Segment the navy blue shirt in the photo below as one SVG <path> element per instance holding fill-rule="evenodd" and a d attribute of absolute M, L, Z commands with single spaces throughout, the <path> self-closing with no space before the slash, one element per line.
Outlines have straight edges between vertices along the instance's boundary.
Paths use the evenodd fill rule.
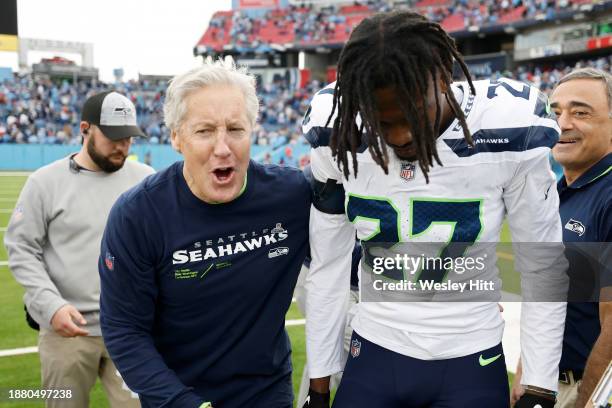
<path fill-rule="evenodd" d="M 612 285 L 609 274 L 603 274 L 584 279 L 580 275 L 593 273 L 585 257 L 580 254 L 581 249 L 587 254 L 594 243 L 603 243 L 598 251 L 599 263 L 609 268 L 610 246 L 612 239 L 612 154 L 609 154 L 568 186 L 564 177 L 557 183 L 560 199 L 560 212 L 563 231 L 563 240 L 567 246 L 566 255 L 570 263 L 570 299 L 578 297 L 587 300 L 588 296 L 581 292 L 589 288 L 588 282 L 597 282 L 591 289 Z M 600 332 L 599 309 L 598 302 L 573 302 L 568 303 L 562 355 L 560 363 L 560 370 L 569 370 L 584 371 L 587 359 Z"/>
<path fill-rule="evenodd" d="M 308 228 L 311 199 L 310 187 L 301 170 L 250 163 L 245 190 L 237 199 L 225 204 L 207 204 L 192 194 L 182 174 L 183 163 L 179 162 L 151 177 L 121 196 L 111 211 L 102 243 L 99 267 L 101 279 L 101 324 L 105 343 L 112 358 L 128 386 L 141 397 L 142 407 L 197 407 L 207 400 L 222 408 L 255 406 L 254 401 L 269 388 L 280 381 L 286 381 L 291 372 L 290 343 L 283 325 L 300 268 L 308 251 Z"/>

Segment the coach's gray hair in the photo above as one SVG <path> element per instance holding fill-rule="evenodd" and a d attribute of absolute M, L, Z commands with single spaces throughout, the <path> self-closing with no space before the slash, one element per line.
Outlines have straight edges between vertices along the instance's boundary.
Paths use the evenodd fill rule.
<path fill-rule="evenodd" d="M 219 59 L 215 61 L 207 61 L 201 66 L 176 76 L 171 80 L 167 89 L 164 105 L 164 117 L 166 125 L 172 130 L 178 130 L 183 121 L 186 110 L 186 98 L 193 91 L 212 85 L 226 85 L 235 86 L 240 89 L 244 97 L 246 108 L 246 114 L 251 126 L 255 126 L 259 110 L 259 101 L 256 94 L 256 78 L 244 67 L 237 67 L 233 61 Z"/>
<path fill-rule="evenodd" d="M 557 87 L 562 84 L 571 80 L 580 79 L 588 79 L 599 80 L 603 82 L 606 87 L 607 94 L 607 98 L 609 110 L 609 117 L 612 117 L 612 75 L 608 72 L 599 69 L 591 68 L 581 68 L 572 71 L 560 79 L 556 86 Z"/>

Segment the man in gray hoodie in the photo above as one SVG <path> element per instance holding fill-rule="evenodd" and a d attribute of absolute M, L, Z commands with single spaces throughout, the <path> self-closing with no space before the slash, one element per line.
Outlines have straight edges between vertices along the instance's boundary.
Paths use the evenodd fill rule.
<path fill-rule="evenodd" d="M 119 376 L 103 343 L 99 322 L 99 305 L 100 287 L 97 263 L 99 256 L 101 239 L 110 209 L 120 194 L 137 184 L 154 171 L 151 167 L 132 161 L 126 161 L 133 137 L 146 137 L 137 125 L 135 107 L 128 98 L 116 92 L 103 92 L 89 98 L 84 104 L 80 129 L 83 136 L 83 145 L 79 152 L 40 168 L 29 177 L 21 193 L 6 232 L 5 243 L 9 256 L 9 266 L 15 278 L 25 289 L 24 301 L 30 315 L 40 325 L 39 350 L 42 373 L 42 389 L 71 390 L 54 395 L 59 399 L 47 399 L 47 407 L 89 407 L 89 393 L 99 375 L 105 388 L 111 407 L 139 407 L 138 399 L 132 395 Z"/>

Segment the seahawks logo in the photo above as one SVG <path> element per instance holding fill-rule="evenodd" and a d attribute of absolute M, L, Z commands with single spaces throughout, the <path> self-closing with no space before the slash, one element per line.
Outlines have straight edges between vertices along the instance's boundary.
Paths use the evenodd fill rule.
<path fill-rule="evenodd" d="M 584 235 L 585 231 L 585 226 L 579 221 L 575 221 L 577 220 L 570 219 L 567 223 L 564 228 L 571 231 L 576 233 L 580 236 Z"/>
<path fill-rule="evenodd" d="M 130 115 L 132 111 L 131 108 L 127 107 L 116 107 L 114 110 L 113 115 L 118 116 L 126 116 Z"/>

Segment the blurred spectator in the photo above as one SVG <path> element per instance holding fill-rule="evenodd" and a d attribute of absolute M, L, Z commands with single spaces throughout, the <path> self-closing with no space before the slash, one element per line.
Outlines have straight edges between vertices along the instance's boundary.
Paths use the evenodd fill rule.
<path fill-rule="evenodd" d="M 288 147 L 285 147 L 283 159 L 283 164 L 287 166 L 297 167 L 298 166 L 298 162 L 297 161 L 293 155 L 293 150 L 290 146 L 286 146 Z"/>

